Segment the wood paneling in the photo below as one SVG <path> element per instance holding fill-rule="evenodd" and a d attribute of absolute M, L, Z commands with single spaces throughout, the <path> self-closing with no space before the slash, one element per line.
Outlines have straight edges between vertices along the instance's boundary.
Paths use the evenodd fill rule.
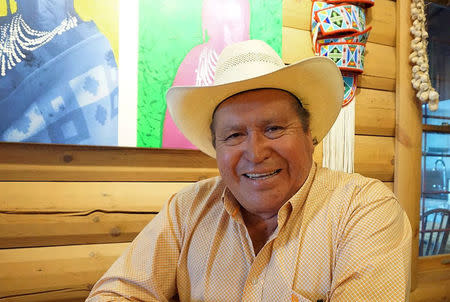
<path fill-rule="evenodd" d="M 24 295 L 36 294 L 46 292 L 51 296 L 53 291 L 70 290 L 78 291 L 89 290 L 124 250 L 128 245 L 128 243 L 114 243 L 110 244 L 104 244 L 35 248 L 13 249 L 8 249 L 0 250 L 0 299 L 10 296 L 17 295 Z M 23 300 L 30 301 L 29 297 Z"/>
<path fill-rule="evenodd" d="M 364 136 L 359 135 L 355 135 L 355 151 L 354 166 L 355 172 L 359 173 L 365 176 L 379 179 L 383 181 L 394 181 L 394 138 L 390 137 Z"/>
<path fill-rule="evenodd" d="M 104 243 L 127 242 L 132 241 L 136 236 L 151 220 L 156 214 L 120 213 L 110 213 L 95 212 L 85 215 L 61 214 L 0 214 L 0 248 L 44 247 L 49 246 Z"/>
<path fill-rule="evenodd" d="M 195 181 L 218 175 L 215 159 L 208 156 L 197 150 L 178 150 L 106 147 L 59 145 L 0 143 L 0 180 L 25 181 L 41 180 L 56 181 L 66 180 L 83 181 Z"/>
<path fill-rule="evenodd" d="M 396 5 L 397 34 L 396 39 L 397 60 L 396 63 L 397 76 L 396 89 L 396 126 L 395 149 L 395 172 L 394 191 L 407 214 L 411 223 L 412 231 L 412 248 L 411 289 L 414 290 L 416 285 L 419 233 L 419 208 L 421 192 L 421 143 L 422 131 L 421 106 L 415 97 L 415 93 L 411 85 L 411 67 L 409 64 L 409 59 L 411 35 L 409 29 L 411 25 L 410 12 L 410 0 L 397 0 Z"/>
<path fill-rule="evenodd" d="M 395 92 L 381 91 L 369 89 L 357 89 L 356 94 L 355 130 L 356 134 L 376 135 L 395 136 Z"/>
<path fill-rule="evenodd" d="M 436 301 L 441 302 L 445 302 L 449 301 L 450 293 L 450 279 L 446 279 L 448 280 L 443 280 L 439 282 L 429 282 L 419 285 L 411 292 L 410 297 L 410 302 L 434 302 Z M 419 272 L 418 277 L 422 275 L 426 278 L 432 278 L 434 273 L 428 273 L 425 275 Z"/>
<path fill-rule="evenodd" d="M 365 176 L 375 178 L 385 182 L 392 182 L 394 178 L 394 137 L 389 137 L 373 136 L 355 135 L 355 146 L 354 169 L 356 173 L 359 173 Z M 316 148 L 313 157 L 315 161 L 321 165 L 322 161 L 322 142 Z"/>
<path fill-rule="evenodd" d="M 368 42 L 366 46 L 364 74 L 376 77 L 395 79 L 395 67 L 396 69 L 395 60 L 395 47 Z M 313 56 L 312 45 L 309 31 L 287 27 L 283 27 L 282 57 L 284 62 L 289 64 L 295 62 L 304 58 Z"/>
<path fill-rule="evenodd" d="M 414 302 L 443 301 L 448 301 L 450 296 L 450 255 L 437 255 L 439 256 L 422 257 L 418 258 L 417 265 L 417 286 L 411 294 L 411 301 Z"/>
<path fill-rule="evenodd" d="M 363 74 L 358 76 L 357 85 L 362 88 L 367 88 L 374 89 L 391 91 L 395 92 L 395 79 L 366 75 L 367 74 Z"/>
<path fill-rule="evenodd" d="M 0 199 L 0 208 L 2 212 L 19 213 L 34 213 L 38 214 L 49 213 L 73 213 L 77 215 L 86 214 L 96 211 L 131 213 L 135 212 L 146 213 L 158 213 L 162 205 L 170 196 L 189 184 L 172 182 L 162 183 L 137 183 L 91 182 L 0 182 L 0 192 L 2 192 Z"/>
<path fill-rule="evenodd" d="M 84 302 L 90 291 L 89 288 L 82 287 L 74 288 L 70 288 L 57 290 L 47 291 L 37 293 L 29 294 L 20 294 L 12 296 L 5 298 L 0 298 L 2 302 L 64 302 Z"/>
<path fill-rule="evenodd" d="M 446 254 L 441 255 L 422 257 L 418 258 L 417 268 L 419 272 L 417 281 L 418 285 L 429 283 L 434 283 L 443 281 L 448 280 L 450 281 L 450 255 Z"/>
<path fill-rule="evenodd" d="M 376 5 L 366 10 L 366 27 L 373 26 L 369 38 L 369 42 L 372 42 L 391 46 L 395 46 L 395 28 L 396 24 L 395 13 L 395 2 L 384 0 L 377 0 Z M 283 26 L 310 31 L 311 23 L 311 11 L 312 1 L 308 0 L 283 0 Z"/>

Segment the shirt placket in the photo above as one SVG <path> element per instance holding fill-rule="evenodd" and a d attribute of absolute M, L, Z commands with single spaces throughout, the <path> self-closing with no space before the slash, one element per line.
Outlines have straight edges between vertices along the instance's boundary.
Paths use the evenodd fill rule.
<path fill-rule="evenodd" d="M 242 297 L 242 301 L 262 301 L 264 287 L 265 287 L 266 276 L 268 267 L 268 264 L 270 260 L 270 255 L 274 238 L 266 243 L 266 244 L 255 258 L 252 264 L 244 287 L 244 291 Z"/>

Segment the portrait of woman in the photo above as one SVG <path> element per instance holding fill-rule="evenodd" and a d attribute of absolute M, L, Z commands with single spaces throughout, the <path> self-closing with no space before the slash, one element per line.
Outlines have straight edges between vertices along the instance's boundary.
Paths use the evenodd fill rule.
<path fill-rule="evenodd" d="M 248 40 L 250 37 L 249 27 L 250 23 L 250 6 L 248 0 L 233 0 L 229 1 L 219 0 L 204 0 L 202 8 L 202 21 L 203 37 L 204 43 L 196 46 L 188 53 L 178 68 L 177 73 L 173 82 L 173 86 L 189 86 L 193 85 L 202 86 L 212 85 L 218 56 L 227 45 L 237 42 Z M 195 148 L 181 133 L 173 122 L 167 110 L 164 122 L 162 148 L 172 148 L 193 149 Z"/>

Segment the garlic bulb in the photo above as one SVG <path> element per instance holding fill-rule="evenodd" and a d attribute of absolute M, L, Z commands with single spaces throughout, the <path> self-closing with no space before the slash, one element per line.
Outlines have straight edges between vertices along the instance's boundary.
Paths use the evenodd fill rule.
<path fill-rule="evenodd" d="M 416 96 L 423 103 L 428 103 L 428 108 L 432 111 L 436 111 L 438 108 L 439 98 L 439 94 L 432 86 L 428 72 L 429 72 L 429 67 L 427 51 L 428 39 L 429 35 L 425 28 L 425 24 L 426 18 L 424 10 L 424 0 L 413 0 L 411 3 L 411 13 L 412 25 L 410 29 L 410 34 L 415 37 L 411 41 L 411 53 L 409 56 L 409 60 L 413 66 L 412 67 L 412 78 L 411 83 L 414 89 L 417 91 Z"/>

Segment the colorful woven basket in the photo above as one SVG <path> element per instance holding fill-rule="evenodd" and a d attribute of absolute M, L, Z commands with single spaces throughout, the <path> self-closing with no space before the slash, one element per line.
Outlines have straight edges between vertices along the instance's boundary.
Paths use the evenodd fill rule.
<path fill-rule="evenodd" d="M 354 1 L 342 3 L 342 1 L 313 1 L 311 15 L 311 29 L 314 51 L 316 55 L 325 56 L 333 60 L 341 70 L 344 78 L 345 96 L 343 102 L 343 106 L 349 104 L 353 99 L 355 94 L 357 83 L 357 75 L 363 72 L 365 47 L 371 28 L 366 28 L 366 24 L 364 8 L 359 5 L 364 2 L 358 1 Z"/>

